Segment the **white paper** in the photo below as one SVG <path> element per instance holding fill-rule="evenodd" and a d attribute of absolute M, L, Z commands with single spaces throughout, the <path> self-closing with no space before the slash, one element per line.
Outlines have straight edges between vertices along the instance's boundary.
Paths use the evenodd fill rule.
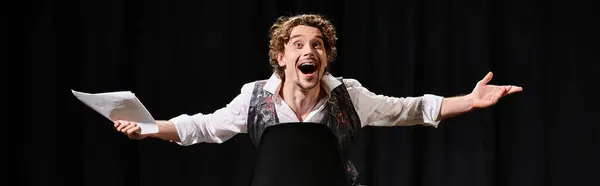
<path fill-rule="evenodd" d="M 154 119 L 149 112 L 134 94 L 129 91 L 124 91 L 100 93 L 85 93 L 72 90 L 73 94 L 82 102 L 103 116 L 111 121 L 119 120 L 123 120 L 135 122 L 142 129 L 138 132 L 141 134 L 149 134 L 158 132 L 158 127 Z"/>

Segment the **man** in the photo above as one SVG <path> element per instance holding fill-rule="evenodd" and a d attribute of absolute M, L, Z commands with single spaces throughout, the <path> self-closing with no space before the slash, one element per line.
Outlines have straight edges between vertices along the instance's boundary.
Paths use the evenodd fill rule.
<path fill-rule="evenodd" d="M 337 79 L 327 72 L 327 66 L 336 56 L 336 31 L 330 21 L 318 15 L 299 15 L 291 17 L 280 17 L 271 28 L 269 57 L 275 73 L 269 79 L 248 83 L 242 86 L 241 93 L 226 106 L 210 114 L 181 115 L 172 119 L 158 121 L 159 132 L 155 134 L 141 135 L 135 132 L 141 128 L 130 121 L 115 121 L 116 129 L 134 139 L 150 137 L 173 141 L 181 145 L 190 145 L 198 143 L 221 143 L 240 133 L 249 133 L 255 145 L 265 127 L 277 124 L 296 122 L 308 122 L 330 124 L 343 124 L 348 127 L 334 130 L 337 136 L 347 135 L 354 129 L 367 126 L 407 126 L 419 124 L 437 126 L 441 120 L 463 113 L 493 105 L 503 96 L 521 91 L 522 87 L 512 86 L 496 86 L 487 84 L 492 78 L 491 72 L 478 82 L 472 92 L 467 95 L 447 98 L 428 94 L 418 97 L 409 97 L 403 98 L 378 95 L 370 91 L 354 79 Z"/>

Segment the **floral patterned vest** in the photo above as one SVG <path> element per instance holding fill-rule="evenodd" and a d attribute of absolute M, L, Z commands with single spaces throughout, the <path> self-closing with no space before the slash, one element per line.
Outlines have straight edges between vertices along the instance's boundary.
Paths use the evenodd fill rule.
<path fill-rule="evenodd" d="M 342 84 L 331 91 L 329 100 L 327 102 L 326 108 L 329 111 L 327 116 L 323 118 L 322 123 L 326 124 L 337 138 L 338 142 L 337 147 L 344 162 L 346 173 L 352 183 L 356 184 L 358 174 L 352 162 L 347 159 L 348 154 L 355 136 L 356 131 L 361 128 L 361 124 L 360 120 L 345 86 L 341 78 L 337 78 Z M 266 84 L 267 80 L 256 81 L 250 103 L 247 124 L 248 133 L 254 145 L 258 146 L 262 134 L 265 128 L 279 123 L 273 100 L 273 95 L 269 92 L 264 90 L 263 87 Z"/>

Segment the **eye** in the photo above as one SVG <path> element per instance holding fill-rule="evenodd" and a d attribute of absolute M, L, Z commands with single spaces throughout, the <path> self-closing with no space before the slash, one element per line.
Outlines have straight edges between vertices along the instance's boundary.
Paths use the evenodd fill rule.
<path fill-rule="evenodd" d="M 293 46 L 297 48 L 302 48 L 303 46 L 303 44 L 299 42 L 295 42 L 294 44 L 293 42 Z"/>
<path fill-rule="evenodd" d="M 313 47 L 316 48 L 321 48 L 322 47 L 322 43 L 320 42 L 315 42 L 314 44 L 313 42 Z"/>

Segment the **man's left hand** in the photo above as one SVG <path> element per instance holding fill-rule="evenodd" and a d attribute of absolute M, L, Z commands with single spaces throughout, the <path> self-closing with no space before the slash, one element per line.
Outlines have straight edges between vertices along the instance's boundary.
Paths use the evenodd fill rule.
<path fill-rule="evenodd" d="M 502 86 L 494 85 L 488 85 L 487 83 L 491 81 L 493 74 L 492 72 L 489 72 L 484 78 L 477 83 L 473 91 L 470 95 L 472 99 L 472 104 L 473 108 L 483 108 L 491 106 L 497 103 L 500 98 L 507 95 L 522 91 L 523 89 L 522 87 L 509 85 Z"/>

